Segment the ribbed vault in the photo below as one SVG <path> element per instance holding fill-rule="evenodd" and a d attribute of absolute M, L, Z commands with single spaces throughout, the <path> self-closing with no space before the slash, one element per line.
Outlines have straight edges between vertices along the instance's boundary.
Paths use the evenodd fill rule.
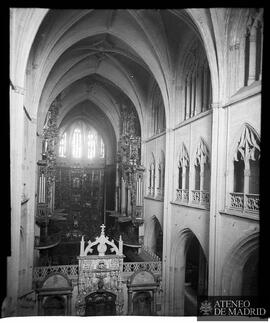
<path fill-rule="evenodd" d="M 37 120 L 38 132 L 42 129 L 47 112 L 51 104 L 57 97 L 61 99 L 61 120 L 76 105 L 87 99 L 91 101 L 103 111 L 112 124 L 117 138 L 119 118 L 120 114 L 119 108 L 127 98 L 137 111 L 141 125 L 142 137 L 147 136 L 147 124 L 141 121 L 149 119 L 151 112 L 149 105 L 149 92 L 154 83 L 158 84 L 163 98 L 166 115 L 167 128 L 172 121 L 167 116 L 173 104 L 174 76 L 179 69 L 179 60 L 190 40 L 198 38 L 203 45 L 203 40 L 189 13 L 185 11 L 161 10 L 49 10 L 43 20 L 37 33 L 31 49 L 28 61 L 26 82 L 27 88 L 26 104 L 33 116 L 38 116 Z M 175 30 L 182 30 L 177 34 Z"/>

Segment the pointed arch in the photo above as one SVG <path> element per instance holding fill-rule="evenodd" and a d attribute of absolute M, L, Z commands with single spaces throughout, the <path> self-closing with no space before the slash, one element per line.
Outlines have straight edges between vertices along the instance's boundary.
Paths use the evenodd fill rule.
<path fill-rule="evenodd" d="M 229 251 L 224 261 L 224 265 L 222 270 L 222 274 L 221 295 L 237 296 L 241 295 L 242 286 L 243 278 L 243 273 L 244 267 L 250 257 L 259 252 L 259 233 L 258 231 L 250 233 L 242 237 L 236 242 L 234 244 Z"/>
<path fill-rule="evenodd" d="M 153 152 L 151 152 L 149 165 L 148 166 L 148 184 L 148 195 L 153 197 L 155 193 L 155 187 L 156 169 L 156 162 L 155 157 Z"/>
<path fill-rule="evenodd" d="M 243 161 L 251 160 L 256 160 L 260 158 L 260 140 L 258 135 L 254 128 L 253 128 L 250 124 L 246 123 L 241 127 L 241 134 L 238 140 L 235 150 L 233 159 L 238 162 L 240 157 Z"/>
<path fill-rule="evenodd" d="M 185 166 L 189 165 L 190 159 L 189 161 L 189 156 L 188 151 L 185 144 L 183 142 L 180 147 L 178 163 L 179 167 L 181 165 L 183 167 L 187 167 Z"/>
<path fill-rule="evenodd" d="M 201 136 L 195 150 L 194 163 L 195 167 L 196 166 L 208 163 L 210 160 L 210 155 L 208 146 L 202 137 Z"/>
<path fill-rule="evenodd" d="M 199 238 L 190 228 L 186 227 L 181 230 L 175 237 L 175 242 L 173 245 L 171 253 L 171 263 L 172 273 L 170 276 L 170 284 L 172 292 L 170 296 L 170 300 L 172 308 L 172 313 L 175 315 L 184 315 L 185 289 L 186 260 L 187 253 L 190 245 L 193 239 L 196 239 L 200 247 L 202 253 L 205 257 L 205 261 L 207 262 L 207 257 L 204 249 Z"/>

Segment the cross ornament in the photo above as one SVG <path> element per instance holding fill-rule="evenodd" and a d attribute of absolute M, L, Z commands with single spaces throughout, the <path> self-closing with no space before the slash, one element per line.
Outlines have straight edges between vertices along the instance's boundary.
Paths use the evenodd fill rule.
<path fill-rule="evenodd" d="M 106 233 L 104 231 L 106 226 L 103 224 L 100 226 L 101 230 L 101 235 L 104 235 Z"/>

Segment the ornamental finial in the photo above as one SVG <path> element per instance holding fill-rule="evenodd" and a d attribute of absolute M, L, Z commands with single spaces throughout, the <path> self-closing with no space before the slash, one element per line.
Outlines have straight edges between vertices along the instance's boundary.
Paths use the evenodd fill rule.
<path fill-rule="evenodd" d="M 105 227 L 107 227 L 103 224 L 100 226 L 101 230 L 101 235 L 105 235 Z"/>

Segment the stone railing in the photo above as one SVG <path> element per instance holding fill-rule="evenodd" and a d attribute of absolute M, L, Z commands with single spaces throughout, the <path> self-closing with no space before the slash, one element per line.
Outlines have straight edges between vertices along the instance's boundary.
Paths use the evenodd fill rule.
<path fill-rule="evenodd" d="M 245 197 L 245 209 L 249 211 L 253 211 L 258 212 L 260 208 L 260 195 L 258 194 L 246 194 Z"/>
<path fill-rule="evenodd" d="M 59 266 L 46 266 L 34 267 L 33 272 L 33 282 L 40 282 L 44 280 L 51 274 L 55 273 L 59 273 L 64 275 L 74 282 L 77 282 L 79 273 L 79 265 L 61 265 Z M 162 261 L 153 261 L 151 262 L 128 262 L 123 264 L 123 272 L 127 273 L 131 273 L 135 272 L 139 270 L 146 270 L 150 271 L 155 274 L 161 274 L 162 266 Z"/>
<path fill-rule="evenodd" d="M 207 208 L 208 206 L 209 208 L 210 200 L 210 193 L 206 191 L 194 190 L 190 190 L 191 194 L 190 203 L 202 206 Z"/>
<path fill-rule="evenodd" d="M 146 270 L 150 271 L 155 274 L 161 274 L 162 266 L 162 265 L 161 261 L 156 261 L 154 262 L 128 262 L 123 264 L 123 272 L 128 273 L 136 272 L 137 271 L 142 270 Z"/>
<path fill-rule="evenodd" d="M 164 195 L 164 189 L 162 188 L 157 187 L 156 189 L 155 198 L 160 200 L 163 199 Z"/>
<path fill-rule="evenodd" d="M 259 194 L 248 194 L 233 192 L 234 193 L 229 193 L 230 196 L 229 205 L 231 209 L 235 209 L 244 212 L 244 211 L 253 212 L 257 212 L 259 211 L 259 207 L 260 201 Z"/>
<path fill-rule="evenodd" d="M 71 280 L 76 281 L 78 278 L 78 265 L 62 265 L 58 266 L 50 266 L 34 267 L 33 272 L 33 281 L 35 282 L 42 281 L 49 275 L 53 273 L 58 273 L 62 274 L 66 276 Z"/>
<path fill-rule="evenodd" d="M 177 193 L 176 200 L 183 203 L 188 203 L 189 201 L 189 190 L 187 189 L 177 189 Z"/>

